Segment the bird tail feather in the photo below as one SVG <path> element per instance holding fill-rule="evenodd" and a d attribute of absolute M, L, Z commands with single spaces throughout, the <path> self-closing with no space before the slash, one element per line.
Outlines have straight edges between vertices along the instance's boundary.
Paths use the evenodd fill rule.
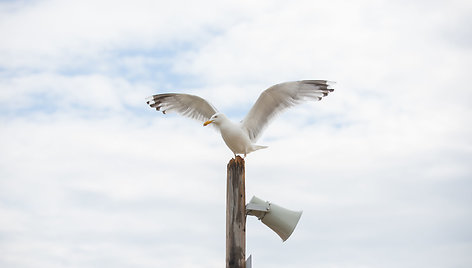
<path fill-rule="evenodd" d="M 268 148 L 268 146 L 256 145 L 252 145 L 252 151 L 256 151 L 256 150 Z"/>

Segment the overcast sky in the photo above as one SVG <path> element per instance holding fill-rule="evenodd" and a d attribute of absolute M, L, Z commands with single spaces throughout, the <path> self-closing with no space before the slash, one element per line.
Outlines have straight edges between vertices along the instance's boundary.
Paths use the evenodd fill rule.
<path fill-rule="evenodd" d="M 472 1 L 380 1 L 215 1 L 138 1 L 47 1 L 0 1 L 0 267 L 81 267 L 176 267 L 191 268 L 224 267 L 225 258 L 225 217 L 226 165 L 233 155 L 215 130 L 174 114 L 163 115 L 145 105 L 146 96 L 166 92 L 183 92 L 201 95 L 234 120 L 242 119 L 263 89 L 280 82 L 307 79 L 336 80 L 335 91 L 320 102 L 303 104 L 282 114 L 267 128 L 258 144 L 270 146 L 246 157 L 246 200 L 254 195 L 288 208 L 305 211 L 293 235 L 284 244 L 277 235 L 252 216 L 247 219 L 247 256 L 252 254 L 254 268 L 304 267 L 391 268 L 403 267 L 456 268 L 472 267 L 472 91 L 470 85 L 472 65 Z"/>

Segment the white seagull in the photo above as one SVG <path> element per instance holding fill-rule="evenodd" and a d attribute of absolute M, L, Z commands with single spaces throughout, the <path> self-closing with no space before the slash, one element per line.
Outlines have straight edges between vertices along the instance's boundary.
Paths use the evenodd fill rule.
<path fill-rule="evenodd" d="M 286 82 L 275 85 L 263 91 L 245 118 L 239 123 L 235 123 L 230 120 L 207 101 L 200 97 L 188 94 L 168 93 L 154 95 L 147 98 L 147 104 L 158 111 L 162 111 L 165 115 L 167 111 L 174 111 L 188 117 L 204 122 L 204 127 L 212 123 L 218 128 L 225 143 L 234 154 L 244 154 L 244 158 L 249 153 L 260 149 L 267 148 L 267 146 L 256 145 L 255 143 L 269 122 L 276 115 L 285 109 L 293 106 L 305 100 L 312 100 L 319 101 L 330 92 L 335 90 L 330 87 L 330 82 L 323 80 L 304 80 L 302 81 Z"/>

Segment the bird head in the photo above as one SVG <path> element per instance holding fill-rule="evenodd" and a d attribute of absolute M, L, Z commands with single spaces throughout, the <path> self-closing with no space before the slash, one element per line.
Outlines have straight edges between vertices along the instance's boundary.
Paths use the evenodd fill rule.
<path fill-rule="evenodd" d="M 208 121 L 204 122 L 204 124 L 202 125 L 207 126 L 208 124 L 215 123 L 213 124 L 218 125 L 224 120 L 225 116 L 224 115 L 220 113 L 217 113 L 213 115 Z"/>

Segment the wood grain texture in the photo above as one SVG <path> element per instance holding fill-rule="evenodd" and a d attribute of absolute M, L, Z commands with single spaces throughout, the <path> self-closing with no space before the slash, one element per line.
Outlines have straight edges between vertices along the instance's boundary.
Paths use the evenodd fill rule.
<path fill-rule="evenodd" d="M 245 193 L 245 163 L 244 159 L 237 155 L 236 158 L 230 160 L 227 166 L 227 185 L 226 220 L 226 268 L 245 268 L 245 254 L 246 236 Z"/>

